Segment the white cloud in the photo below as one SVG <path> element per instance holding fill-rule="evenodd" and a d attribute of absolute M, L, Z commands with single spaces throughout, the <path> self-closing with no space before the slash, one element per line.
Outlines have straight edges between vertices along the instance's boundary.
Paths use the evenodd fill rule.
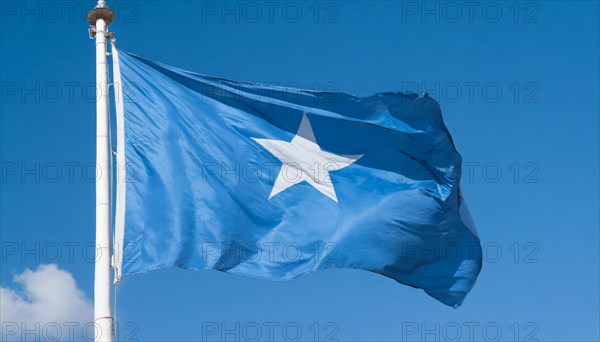
<path fill-rule="evenodd" d="M 93 321 L 93 307 L 91 302 L 77 286 L 76 282 L 72 275 L 67 271 L 59 269 L 56 264 L 41 265 L 35 270 L 26 269 L 23 273 L 16 275 L 13 280 L 19 286 L 18 290 L 0 286 L 0 322 L 2 326 L 2 338 L 11 339 L 35 339 L 34 335 L 48 339 L 71 340 L 78 330 L 81 335 L 81 329 Z"/>

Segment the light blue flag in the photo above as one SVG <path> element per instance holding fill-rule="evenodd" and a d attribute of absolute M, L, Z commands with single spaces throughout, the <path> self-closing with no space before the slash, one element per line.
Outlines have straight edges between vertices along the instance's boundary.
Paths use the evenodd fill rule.
<path fill-rule="evenodd" d="M 117 206 L 117 230 L 117 243 L 121 244 L 123 258 L 117 262 L 117 274 L 133 274 L 171 266 L 197 270 L 210 269 L 270 280 L 288 280 L 318 270 L 335 268 L 360 269 L 375 272 L 424 291 L 445 304 L 458 307 L 472 287 L 481 268 L 481 247 L 459 190 L 461 159 L 443 122 L 438 103 L 428 96 L 390 92 L 364 97 L 226 80 L 181 70 L 121 51 L 120 68 L 124 107 L 124 138 L 118 154 L 125 162 L 126 180 L 120 179 Z"/>

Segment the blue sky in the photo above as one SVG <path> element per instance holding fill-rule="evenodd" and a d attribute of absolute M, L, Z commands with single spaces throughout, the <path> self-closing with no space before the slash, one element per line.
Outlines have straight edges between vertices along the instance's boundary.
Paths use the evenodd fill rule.
<path fill-rule="evenodd" d="M 119 16 L 111 28 L 121 49 L 185 69 L 226 78 L 364 95 L 388 90 L 426 91 L 440 102 L 447 125 L 464 160 L 462 186 L 484 246 L 484 267 L 474 288 L 460 309 L 447 308 L 422 292 L 372 273 L 349 270 L 333 270 L 315 273 L 291 282 L 270 282 L 214 272 L 197 272 L 167 269 L 126 278 L 118 289 L 118 319 L 122 324 L 120 340 L 202 340 L 210 327 L 217 327 L 216 340 L 229 328 L 228 340 L 251 338 L 259 325 L 263 340 L 293 338 L 298 327 L 303 340 L 433 340 L 437 339 L 522 341 L 526 339 L 600 341 L 599 224 L 599 16 L 598 2 L 427 2 L 272 2 L 111 1 Z M 3 2 L 1 6 L 0 49 L 1 105 L 1 285 L 24 294 L 14 276 L 51 262 L 70 273 L 88 299 L 93 296 L 93 266 L 89 244 L 94 242 L 94 199 L 93 164 L 95 160 L 94 43 L 88 37 L 84 15 L 92 2 Z"/>

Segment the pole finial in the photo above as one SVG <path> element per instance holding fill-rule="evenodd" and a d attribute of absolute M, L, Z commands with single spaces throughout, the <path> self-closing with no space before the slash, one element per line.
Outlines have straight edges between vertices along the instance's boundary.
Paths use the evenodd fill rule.
<path fill-rule="evenodd" d="M 98 19 L 103 19 L 107 25 L 113 22 L 115 17 L 114 13 L 106 4 L 105 0 L 98 0 L 97 4 L 86 16 L 87 20 L 90 25 L 95 25 Z"/>

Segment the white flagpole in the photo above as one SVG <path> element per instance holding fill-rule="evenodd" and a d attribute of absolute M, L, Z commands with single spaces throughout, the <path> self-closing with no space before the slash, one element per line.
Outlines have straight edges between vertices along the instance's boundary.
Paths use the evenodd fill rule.
<path fill-rule="evenodd" d="M 114 12 L 108 8 L 104 1 L 99 0 L 96 6 L 87 15 L 87 20 L 92 27 L 90 32 L 93 37 L 95 32 L 96 56 L 96 78 L 98 94 L 96 100 L 96 129 L 97 133 L 96 140 L 96 161 L 97 165 L 96 192 L 96 247 L 94 293 L 94 313 L 95 341 L 113 342 L 113 322 L 110 304 L 111 279 L 110 217 L 110 175 L 109 117 L 108 75 L 107 60 L 106 35 L 108 31 L 108 26 L 114 19 Z"/>

